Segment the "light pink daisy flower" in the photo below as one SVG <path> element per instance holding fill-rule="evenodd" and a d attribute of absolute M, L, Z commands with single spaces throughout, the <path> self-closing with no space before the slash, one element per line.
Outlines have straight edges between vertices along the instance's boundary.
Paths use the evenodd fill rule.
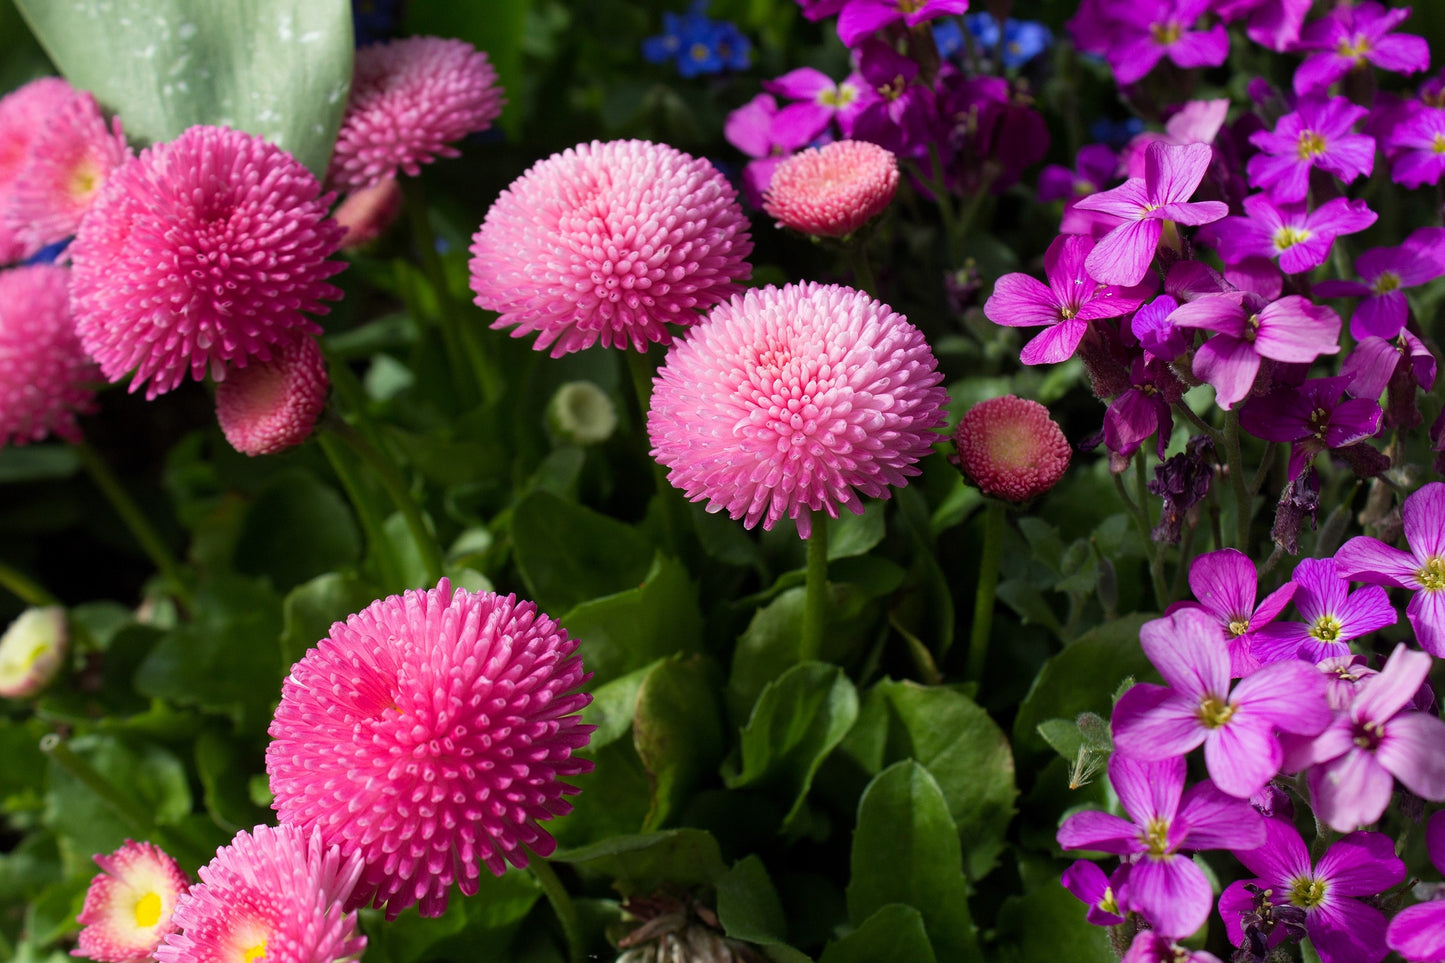
<path fill-rule="evenodd" d="M 971 408 L 960 421 L 954 436 L 960 466 L 965 474 L 984 494 L 1016 503 L 1027 502 L 1053 488 L 1063 476 L 1071 460 L 1072 450 L 1059 425 L 1051 419 L 1047 408 L 1037 402 L 1009 395 L 984 401 Z"/>
<path fill-rule="evenodd" d="M 536 350 L 551 348 L 553 358 L 597 344 L 646 350 L 649 343 L 671 344 L 668 323 L 689 325 L 704 311 L 741 290 L 738 281 L 749 277 L 752 240 L 735 191 L 712 164 L 664 145 L 632 140 L 584 143 L 543 160 L 524 173 L 493 203 L 471 245 L 471 285 L 477 306 L 501 314 L 492 327 L 515 327 L 514 338 L 537 332 Z"/>
<path fill-rule="evenodd" d="M 934 357 L 921 333 L 903 317 L 861 291 L 839 286 L 807 283 L 751 290 L 718 307 L 669 352 L 655 379 L 647 426 L 654 458 L 669 470 L 668 480 L 694 501 L 708 500 L 707 511 L 724 510 L 750 528 L 761 522 L 767 530 L 783 517 L 794 519 L 801 538 L 810 537 L 812 510 L 837 518 L 839 506 L 861 514 L 861 495 L 883 498 L 919 471 L 914 464 L 929 452 L 945 419 L 946 396 Z"/>
<path fill-rule="evenodd" d="M 309 436 L 325 404 L 329 384 L 324 357 L 317 341 L 308 335 L 302 335 L 274 352 L 271 361 L 255 361 L 243 368 L 231 370 L 217 386 L 215 398 L 218 420 L 227 439 L 236 450 L 250 456 L 276 453 L 299 444 Z"/>
<path fill-rule="evenodd" d="M 341 963 L 359 958 L 367 941 L 358 931 L 356 913 L 344 910 L 362 867 L 359 858 L 343 856 L 336 846 L 325 847 L 317 833 L 308 834 L 295 826 L 257 826 L 249 832 L 241 831 L 199 872 L 200 880 L 177 904 L 172 922 L 179 931 L 168 934 L 154 955 L 159 963 Z"/>
<path fill-rule="evenodd" d="M 897 159 L 889 150 L 869 142 L 846 140 L 803 151 L 783 161 L 773 175 L 765 197 L 764 210 L 782 225 L 810 235 L 826 237 L 847 237 L 885 210 L 895 194 L 899 178 Z"/>
<path fill-rule="evenodd" d="M 416 903 L 422 916 L 442 915 L 453 883 L 467 896 L 477 893 L 481 865 L 500 877 L 508 864 L 525 867 L 532 853 L 549 856 L 556 843 L 538 823 L 572 810 L 564 797 L 579 791 L 560 780 L 592 770 L 591 762 L 574 756 L 588 742 L 592 726 L 581 723 L 579 712 L 592 698 L 576 689 L 588 679 L 576 651 L 578 643 L 533 605 L 510 596 L 454 590 L 445 578 L 434 589 L 381 599 L 339 624 L 292 668 L 272 724 L 266 758 L 275 807 L 283 824 L 313 830 L 365 863 L 349 906 L 384 905 L 389 919 Z"/>
<path fill-rule="evenodd" d="M 401 171 L 413 177 L 420 173 L 420 166 L 441 157 L 460 157 L 460 152 L 449 144 L 473 133 L 488 129 L 503 109 L 503 92 L 487 55 L 463 40 L 413 36 L 360 48 L 356 55 L 351 91 L 327 177 L 328 186 L 351 192 L 372 186 Z"/>
<path fill-rule="evenodd" d="M 269 361 L 274 346 L 321 329 L 305 315 L 327 312 L 322 300 L 339 298 L 340 290 L 324 281 L 345 266 L 327 258 L 336 251 L 344 230 L 327 216 L 331 195 L 321 196 L 317 179 L 292 155 L 250 134 L 221 127 L 194 126 L 174 141 L 153 146 L 112 175 L 85 219 L 69 251 L 73 261 L 72 300 L 81 341 L 112 383 L 134 370 L 130 391 L 145 385 L 148 399 L 176 388 L 187 374 L 201 381 L 208 370 L 219 379 L 227 366 L 240 368 L 253 359 Z"/>
<path fill-rule="evenodd" d="M 14 183 L 29 156 L 34 140 L 44 131 L 49 120 L 75 96 L 75 90 L 68 82 L 58 77 L 44 77 L 26 84 L 0 99 L 0 213 L 7 207 Z M 9 263 L 23 257 L 24 245 L 4 218 L 0 216 L 0 264 Z"/>
<path fill-rule="evenodd" d="M 175 929 L 173 915 L 179 902 L 190 886 L 190 880 L 175 860 L 152 843 L 128 841 L 114 853 L 94 856 L 94 861 L 104 871 L 94 877 L 87 891 L 82 911 L 76 919 L 82 926 L 75 955 L 106 963 L 128 963 L 152 958 L 163 938 Z"/>
<path fill-rule="evenodd" d="M 43 127 L 36 135 L 25 163 L 19 168 L 7 202 L 0 206 L 0 213 L 24 246 L 24 256 L 31 256 L 48 245 L 72 236 L 109 175 L 131 157 L 118 117 L 108 127 L 92 94 L 78 91 L 59 109 L 44 118 Z"/>
<path fill-rule="evenodd" d="M 52 434 L 73 442 L 81 438 L 75 415 L 92 411 L 94 392 L 90 383 L 99 379 L 99 371 L 83 349 L 71 315 L 68 298 L 68 269 L 53 265 L 32 265 L 0 272 L 0 446 L 38 441 Z"/>

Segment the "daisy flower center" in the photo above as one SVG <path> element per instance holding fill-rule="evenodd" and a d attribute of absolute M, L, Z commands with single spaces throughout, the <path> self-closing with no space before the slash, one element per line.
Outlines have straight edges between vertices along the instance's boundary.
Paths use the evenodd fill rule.
<path fill-rule="evenodd" d="M 1160 45 L 1167 46 L 1177 43 L 1181 38 L 1183 30 L 1179 23 L 1172 21 L 1166 24 L 1154 23 L 1150 28 L 1153 39 Z"/>
<path fill-rule="evenodd" d="M 1445 557 L 1439 556 L 1432 556 L 1425 563 L 1424 567 L 1415 574 L 1424 590 L 1433 592 L 1445 589 Z"/>
<path fill-rule="evenodd" d="M 1331 615 L 1321 615 L 1309 630 L 1310 635 L 1323 642 L 1337 642 L 1342 629 L 1341 623 Z"/>
<path fill-rule="evenodd" d="M 1283 226 L 1274 233 L 1273 241 L 1277 251 L 1281 252 L 1307 240 L 1312 234 L 1309 230 L 1292 226 Z"/>
<path fill-rule="evenodd" d="M 1201 700 L 1197 713 L 1199 720 L 1206 728 L 1211 730 L 1216 729 L 1228 723 L 1235 711 L 1235 707 L 1226 701 L 1211 695 Z"/>
<path fill-rule="evenodd" d="M 99 164 L 92 157 L 86 157 L 77 163 L 71 174 L 67 188 L 67 192 L 74 200 L 83 201 L 92 196 L 101 183 L 102 174 Z"/>
<path fill-rule="evenodd" d="M 1292 905 L 1308 910 L 1317 907 L 1323 902 L 1327 889 L 1327 883 L 1322 879 L 1305 876 L 1299 876 L 1290 881 L 1289 900 Z"/>
<path fill-rule="evenodd" d="M 137 927 L 146 928 L 153 927 L 159 922 L 163 906 L 160 896 L 155 891 L 148 891 L 135 903 L 134 914 Z"/>
<path fill-rule="evenodd" d="M 1300 160 L 1307 160 L 1326 152 L 1326 140 L 1317 132 L 1310 130 L 1306 130 L 1300 133 L 1297 149 Z"/>
<path fill-rule="evenodd" d="M 1400 276 L 1393 272 L 1387 271 L 1380 274 L 1373 283 L 1372 288 L 1376 294 L 1382 294 L 1399 289 L 1401 285 Z"/>
<path fill-rule="evenodd" d="M 266 942 L 263 940 L 262 942 L 245 950 L 242 959 L 243 963 L 255 963 L 255 961 L 264 959 L 266 951 Z"/>
<path fill-rule="evenodd" d="M 1166 858 L 1171 855 L 1168 839 L 1169 824 L 1165 821 L 1151 818 L 1146 825 L 1140 837 L 1140 841 L 1146 846 L 1149 855 L 1158 858 Z"/>

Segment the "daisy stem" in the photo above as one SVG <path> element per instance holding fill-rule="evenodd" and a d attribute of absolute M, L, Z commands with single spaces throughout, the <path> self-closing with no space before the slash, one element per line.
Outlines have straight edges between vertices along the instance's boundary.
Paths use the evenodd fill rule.
<path fill-rule="evenodd" d="M 43 607 L 59 605 L 60 601 L 39 584 L 22 573 L 0 562 L 0 584 L 30 606 Z"/>
<path fill-rule="evenodd" d="M 194 607 L 194 597 L 177 561 L 161 537 L 100 455 L 84 440 L 73 447 L 93 481 L 110 503 L 141 547 L 164 577 L 178 600 L 188 609 Z"/>
<path fill-rule="evenodd" d="M 981 680 L 986 667 L 995 605 L 1006 518 L 1006 504 L 998 499 L 987 499 L 984 536 L 970 637 L 966 679 Z"/>
<path fill-rule="evenodd" d="M 123 792 L 109 779 L 92 766 L 90 762 L 75 753 L 59 734 L 49 733 L 40 739 L 39 749 L 66 772 L 93 792 L 142 839 L 150 838 L 156 829 L 152 816 L 145 807 Z"/>
<path fill-rule="evenodd" d="M 680 553 L 683 547 L 681 541 L 690 524 L 676 490 L 667 479 L 667 471 L 661 464 L 649 456 L 657 494 L 660 501 L 663 542 L 675 553 Z M 637 426 L 646 441 L 646 426 L 655 371 L 649 353 L 626 348 L 622 352 L 626 357 L 637 404 Z"/>
<path fill-rule="evenodd" d="M 877 285 L 868 259 L 865 239 L 861 237 L 855 237 L 845 245 L 846 256 L 856 287 L 873 297 L 878 298 Z"/>
<path fill-rule="evenodd" d="M 398 591 L 405 587 L 402 565 L 396 557 L 395 548 L 384 533 L 383 514 L 346 459 L 339 440 L 327 432 L 318 432 L 317 440 L 349 498 L 375 555 L 383 583 L 390 590 Z"/>
<path fill-rule="evenodd" d="M 811 530 L 807 543 L 805 597 L 801 625 L 800 657 L 802 661 L 813 661 L 819 658 L 825 625 L 828 600 L 827 575 L 828 549 L 828 528 L 829 516 L 821 509 L 811 510 Z"/>
<path fill-rule="evenodd" d="M 1227 464 L 1236 503 L 1236 523 L 1235 546 L 1239 551 L 1249 554 L 1249 546 L 1252 500 L 1246 482 L 1240 442 L 1240 425 L 1238 409 L 1231 409 L 1226 413 L 1225 426 L 1225 440 Z"/>
<path fill-rule="evenodd" d="M 572 899 L 548 862 L 543 858 L 535 856 L 528 860 L 528 867 L 538 882 L 557 916 L 567 942 L 569 963 L 581 963 L 584 959 L 584 946 L 579 917 Z"/>
<path fill-rule="evenodd" d="M 324 428 L 344 441 L 352 450 L 373 472 L 401 514 L 417 548 L 419 556 L 426 570 L 428 583 L 434 585 L 439 581 L 444 573 L 441 551 L 425 520 L 421 510 L 395 465 L 348 423 L 333 413 L 323 423 Z"/>

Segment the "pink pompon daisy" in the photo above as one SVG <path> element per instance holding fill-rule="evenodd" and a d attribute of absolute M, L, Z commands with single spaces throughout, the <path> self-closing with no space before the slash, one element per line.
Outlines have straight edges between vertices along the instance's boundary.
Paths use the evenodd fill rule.
<path fill-rule="evenodd" d="M 421 165 L 442 157 L 458 157 L 460 152 L 449 144 L 473 133 L 485 130 L 500 115 L 504 102 L 496 71 L 485 54 L 463 40 L 413 36 L 360 48 L 356 55 L 351 92 L 328 173 L 327 186 L 353 191 L 374 185 L 401 171 L 412 177 L 419 175 Z"/>
<path fill-rule="evenodd" d="M 536 350 L 551 348 L 553 358 L 600 343 L 645 351 L 649 343 L 671 344 L 667 323 L 690 325 L 708 308 L 731 297 L 750 274 L 751 237 L 735 191 L 712 164 L 661 144 L 632 140 L 580 144 L 537 163 L 508 187 L 491 207 L 472 242 L 471 285 L 478 306 L 501 314 L 493 327 L 515 327 L 514 338 L 537 332 Z"/>
<path fill-rule="evenodd" d="M 29 156 L 34 141 L 46 128 L 52 117 L 76 95 L 74 88 L 60 77 L 44 77 L 27 83 L 0 99 L 0 213 L 7 208 L 14 183 Z M 9 263 L 23 257 L 24 245 L 4 217 L 0 217 L 0 264 Z"/>
<path fill-rule="evenodd" d="M 49 264 L 20 267 L 0 272 L 0 446 L 38 441 L 52 434 L 73 442 L 81 437 L 74 415 L 93 409 L 93 382 L 99 380 L 99 372 L 84 350 L 77 335 L 68 300 L 68 269 Z"/>
<path fill-rule="evenodd" d="M 108 127 L 92 94 L 78 91 L 60 108 L 44 118 L 42 129 L 36 134 L 26 162 L 19 168 L 7 203 L 0 205 L 0 213 L 24 246 L 24 256 L 31 256 L 50 244 L 74 235 L 85 212 L 93 203 L 108 176 L 131 157 L 118 117 Z"/>
<path fill-rule="evenodd" d="M 108 855 L 95 855 L 94 860 L 103 872 L 94 877 L 86 893 L 83 909 L 77 918 L 82 927 L 74 955 L 105 963 L 128 963 L 152 958 L 163 938 L 175 929 L 173 915 L 179 902 L 190 886 L 190 880 L 175 860 L 152 843 L 128 840 L 120 849 Z"/>
<path fill-rule="evenodd" d="M 361 857 L 365 865 L 349 906 L 384 905 L 389 919 L 416 902 L 423 917 L 443 914 L 453 882 L 468 896 L 477 892 L 481 864 L 500 877 L 508 863 L 523 868 L 532 854 L 550 855 L 556 843 L 537 823 L 571 811 L 564 797 L 579 791 L 560 779 L 591 771 L 592 763 L 573 754 L 587 744 L 593 726 L 582 724 L 579 712 L 592 698 L 576 689 L 588 679 L 576 651 L 578 643 L 529 601 L 456 588 L 443 578 L 436 588 L 381 599 L 339 624 L 292 668 L 272 724 L 266 758 L 275 807 L 283 824 L 319 830 L 323 839 Z"/>
<path fill-rule="evenodd" d="M 270 362 L 254 361 L 245 367 L 229 371 L 218 384 L 215 398 L 218 420 L 226 438 L 237 451 L 250 456 L 273 454 L 299 444 L 309 436 L 325 404 L 329 384 L 324 357 L 316 339 L 304 334 L 275 351 Z"/>
<path fill-rule="evenodd" d="M 81 341 L 112 383 L 134 370 L 130 391 L 145 385 L 148 399 L 176 388 L 188 373 L 197 380 L 255 360 L 269 361 L 273 346 L 321 329 L 304 313 L 326 313 L 322 300 L 339 298 L 341 291 L 325 281 L 345 266 L 328 258 L 335 252 L 344 230 L 327 216 L 331 195 L 322 196 L 316 179 L 295 157 L 253 135 L 222 127 L 196 126 L 173 141 L 148 147 L 137 159 L 113 173 L 84 220 L 69 250 L 73 262 L 72 301 Z"/>
<path fill-rule="evenodd" d="M 718 307 L 671 350 L 656 377 L 647 424 L 653 455 L 669 471 L 668 480 L 694 501 L 707 500 L 707 511 L 724 510 L 750 528 L 761 522 L 768 530 L 783 516 L 793 519 L 802 538 L 811 534 L 811 512 L 820 510 L 837 518 L 839 506 L 862 513 L 861 495 L 883 498 L 918 472 L 915 463 L 928 453 L 945 418 L 946 396 L 934 356 L 921 333 L 902 316 L 863 292 L 840 286 L 809 283 L 751 290 Z"/>
<path fill-rule="evenodd" d="M 154 954 L 158 963 L 337 963 L 359 959 L 367 940 L 358 932 L 356 913 L 344 909 L 362 868 L 359 858 L 343 856 L 336 846 L 325 847 L 318 833 L 307 833 L 295 826 L 257 826 L 249 832 L 241 831 L 199 872 L 200 880 L 178 903 L 172 920 L 178 930 L 169 933 Z"/>
<path fill-rule="evenodd" d="M 846 140 L 803 151 L 785 160 L 774 173 L 765 197 L 764 210 L 782 225 L 810 235 L 829 237 L 845 237 L 852 234 L 886 208 L 895 194 L 899 178 L 897 159 L 889 150 L 869 142 Z"/>
<path fill-rule="evenodd" d="M 960 466 L 964 473 L 984 494 L 1016 503 L 1026 502 L 1050 490 L 1060 479 L 1071 461 L 1071 448 L 1058 424 L 1051 419 L 1047 408 L 1037 402 L 1008 395 L 978 403 L 961 418 L 954 437 Z"/>

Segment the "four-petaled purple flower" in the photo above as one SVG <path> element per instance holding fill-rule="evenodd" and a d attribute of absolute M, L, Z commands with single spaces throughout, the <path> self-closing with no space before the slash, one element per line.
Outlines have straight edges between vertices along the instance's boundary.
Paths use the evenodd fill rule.
<path fill-rule="evenodd" d="M 1337 5 L 1327 16 L 1303 26 L 1295 49 L 1317 51 L 1306 58 L 1293 75 L 1294 92 L 1301 95 L 1323 90 L 1355 69 L 1361 69 L 1368 63 L 1387 71 L 1407 74 L 1426 69 L 1429 64 L 1429 46 L 1422 37 L 1390 32 L 1411 14 L 1409 7 L 1387 10 L 1374 0 L 1366 0 L 1356 5 Z"/>
<path fill-rule="evenodd" d="M 1296 202 L 1305 200 L 1309 190 L 1309 171 L 1317 167 L 1348 183 L 1360 176 L 1368 176 L 1374 168 L 1375 140 L 1367 135 L 1353 133 L 1354 125 L 1369 113 L 1344 97 L 1307 96 L 1301 99 L 1295 112 L 1281 116 L 1273 132 L 1259 131 L 1250 136 L 1249 142 L 1262 150 L 1248 160 L 1247 169 L 1250 185 L 1268 191 L 1277 202 Z"/>
<path fill-rule="evenodd" d="M 1385 941 L 1386 945 L 1409 961 L 1434 961 L 1445 959 L 1445 897 L 1445 889 L 1437 889 L 1436 898 L 1401 910 L 1390 922 Z M 1445 811 L 1438 811 L 1431 816 L 1426 832 L 1426 845 L 1429 858 L 1439 872 L 1445 873 Z"/>
<path fill-rule="evenodd" d="M 1266 193 L 1245 197 L 1243 204 L 1245 215 L 1226 218 L 1213 231 L 1211 238 L 1222 260 L 1227 264 L 1237 264 L 1252 256 L 1278 259 L 1279 268 L 1286 274 L 1294 274 L 1313 269 L 1324 262 L 1336 237 L 1364 230 L 1377 220 L 1377 216 L 1363 201 L 1337 197 L 1310 211 L 1303 202 L 1276 204 Z"/>
<path fill-rule="evenodd" d="M 846 46 L 853 48 L 862 37 L 901 20 L 911 28 L 919 24 L 943 16 L 967 13 L 968 0 L 885 0 L 848 0 L 840 12 L 837 27 L 838 35 Z"/>
<path fill-rule="evenodd" d="M 1309 379 L 1297 388 L 1284 385 L 1245 404 L 1240 414 L 1242 428 L 1259 439 L 1291 445 L 1288 473 L 1290 479 L 1298 477 L 1320 452 L 1327 450 L 1339 452 L 1348 460 L 1351 452 L 1345 450 L 1364 442 L 1379 430 L 1383 413 L 1378 403 L 1370 398 L 1342 399 L 1351 380 L 1348 376 Z M 1363 464 L 1372 465 L 1367 459 Z"/>
<path fill-rule="evenodd" d="M 1445 245 L 1441 241 L 1442 228 L 1416 230 L 1401 246 L 1374 248 L 1365 251 L 1355 259 L 1354 269 L 1360 275 L 1361 281 L 1327 280 L 1314 285 L 1314 293 L 1321 297 L 1363 297 L 1350 317 L 1350 333 L 1357 340 L 1372 337 L 1393 338 L 1403 330 L 1408 320 L 1409 305 L 1403 289 L 1420 285 L 1445 273 Z"/>
<path fill-rule="evenodd" d="M 1302 559 L 1296 567 L 1291 579 L 1298 585 L 1292 600 L 1304 622 L 1275 622 L 1261 628 L 1256 634 L 1253 651 L 1262 663 L 1301 659 L 1317 664 L 1331 658 L 1349 658 L 1349 641 L 1397 622 L 1398 615 L 1381 586 L 1367 586 L 1351 594 L 1348 582 L 1338 575 L 1336 564 L 1330 559 Z"/>
<path fill-rule="evenodd" d="M 1206 780 L 1184 791 L 1186 768 L 1182 755 L 1160 762 L 1141 762 L 1115 752 L 1108 764 L 1109 777 L 1129 820 L 1101 811 L 1076 812 L 1061 824 L 1056 839 L 1063 849 L 1088 849 L 1135 857 L 1119 893 L 1122 903 L 1149 920 L 1158 936 L 1187 937 L 1207 920 L 1213 895 L 1206 875 L 1182 851 L 1256 848 L 1266 841 L 1263 819 L 1246 801 L 1230 797 Z"/>
<path fill-rule="evenodd" d="M 853 120 L 862 107 L 865 82 L 859 74 L 851 74 L 841 82 L 836 82 L 815 68 L 801 67 L 763 84 L 765 90 L 794 101 L 778 111 L 772 122 L 774 137 L 790 143 L 806 144 L 822 134 L 836 118 L 844 138 L 851 137 Z"/>
<path fill-rule="evenodd" d="M 1164 459 L 1173 425 L 1171 406 L 1182 398 L 1186 388 L 1165 362 L 1140 355 L 1131 362 L 1129 388 L 1115 398 L 1109 405 L 1104 417 L 1104 441 L 1111 454 L 1111 469 L 1117 472 L 1125 469 L 1130 458 L 1147 438 L 1157 435 L 1156 455 Z"/>
<path fill-rule="evenodd" d="M 1126 909 L 1119 904 L 1117 890 L 1128 872 L 1129 864 L 1123 864 L 1109 877 L 1092 861 L 1080 859 L 1073 863 L 1062 875 L 1061 883 L 1069 892 L 1089 907 L 1086 917 L 1091 924 L 1102 926 L 1112 926 L 1124 922 Z"/>
<path fill-rule="evenodd" d="M 1438 183 L 1445 170 L 1445 110 L 1416 104 L 1393 127 L 1384 144 L 1388 156 L 1392 159 L 1391 176 L 1393 181 L 1406 187 L 1415 188 Z"/>
<path fill-rule="evenodd" d="M 1211 0 L 1142 0 L 1131 5 L 1130 17 L 1120 23 L 1121 33 L 1105 54 L 1119 84 L 1135 83 L 1149 73 L 1160 60 L 1167 56 L 1176 65 L 1186 68 L 1221 65 L 1228 56 L 1229 40 L 1223 24 L 1216 24 L 1207 30 L 1193 30 L 1193 26 L 1209 8 Z"/>
<path fill-rule="evenodd" d="M 1255 635 L 1260 628 L 1277 618 L 1290 602 L 1296 587 L 1294 582 L 1287 582 L 1270 594 L 1256 607 L 1257 575 L 1254 563 L 1238 549 L 1227 548 L 1197 555 L 1190 565 L 1188 581 L 1197 603 L 1177 603 L 1176 608 L 1195 607 L 1207 612 L 1218 625 L 1219 640 L 1226 643 L 1230 658 L 1230 676 L 1240 678 L 1249 675 L 1263 664 L 1251 651 Z"/>

